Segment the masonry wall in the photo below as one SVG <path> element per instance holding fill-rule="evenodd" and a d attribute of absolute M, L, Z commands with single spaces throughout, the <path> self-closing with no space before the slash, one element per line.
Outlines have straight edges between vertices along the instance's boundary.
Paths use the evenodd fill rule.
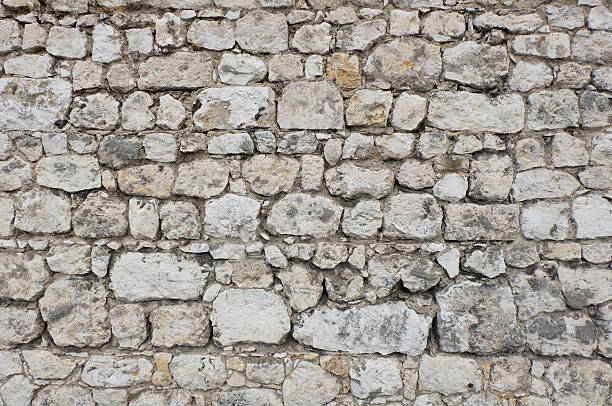
<path fill-rule="evenodd" d="M 521 0 L 198 0 L 0 0 L 0 406 L 338 406 L 371 405 L 495 406 L 610 405 L 612 374 L 612 12 L 605 0 L 558 2 Z"/>

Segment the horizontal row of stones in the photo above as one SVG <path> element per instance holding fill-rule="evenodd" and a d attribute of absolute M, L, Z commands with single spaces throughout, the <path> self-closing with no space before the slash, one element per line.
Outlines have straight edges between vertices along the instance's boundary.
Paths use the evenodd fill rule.
<path fill-rule="evenodd" d="M 98 278 L 106 275 L 112 252 L 102 247 L 78 246 L 53 246 L 46 258 L 47 267 L 60 274 L 52 276 L 45 266 L 43 257 L 36 253 L 3 253 L 1 257 L 0 299 L 19 300 L 0 307 L 0 346 L 9 347 L 34 341 L 42 335 L 45 326 L 54 343 L 59 346 L 98 347 L 112 340 L 111 330 L 120 347 L 139 348 L 147 339 L 150 324 L 152 346 L 206 346 L 212 333 L 213 342 L 220 347 L 244 343 L 280 344 L 290 333 L 297 342 L 318 349 L 345 352 L 419 355 L 426 349 L 433 318 L 440 348 L 448 352 L 496 353 L 522 351 L 526 346 L 536 354 L 593 356 L 595 351 L 609 358 L 612 354 L 612 277 L 608 268 L 573 262 L 540 261 L 534 245 L 518 244 L 505 250 L 499 246 L 482 246 L 466 250 L 461 261 L 458 248 L 435 253 L 435 262 L 422 256 L 390 251 L 373 254 L 365 265 L 364 252 L 360 263 L 341 265 L 348 255 L 346 246 L 322 243 L 317 248 L 313 261 L 321 270 L 296 261 L 273 271 L 262 258 L 215 262 L 201 254 L 148 253 L 130 252 L 116 255 L 110 270 L 110 289 L 120 303 L 110 300 L 106 281 L 82 275 L 94 268 Z M 609 263 L 610 243 L 591 248 L 601 253 Z M 424 292 L 437 286 L 441 288 L 416 300 L 406 293 Z M 407 302 L 383 299 L 397 292 L 407 297 Z M 162 304 L 158 300 L 183 300 L 189 303 Z M 499 305 L 481 310 L 482 303 L 494 301 Z M 326 292 L 327 306 L 319 306 Z M 27 302 L 38 299 L 38 308 Z"/>
<path fill-rule="evenodd" d="M 609 364 L 596 360 L 552 360 L 514 356 L 492 357 L 463 357 L 440 353 L 433 356 L 411 357 L 366 357 L 302 353 L 231 355 L 154 353 L 122 355 L 56 354 L 43 348 L 16 352 L 0 352 L 4 368 L 0 373 L 0 395 L 8 405 L 31 403 L 35 406 L 63 406 L 68 404 L 108 406 L 139 406 L 160 405 L 189 406 L 194 404 L 203 406 L 256 405 L 274 406 L 321 405 L 334 401 L 336 405 L 403 404 L 402 400 L 413 400 L 415 406 L 474 405 L 500 406 L 510 404 L 531 405 L 575 404 L 604 405 L 609 394 L 612 369 Z M 59 386 L 56 380 L 68 380 L 67 384 Z"/>

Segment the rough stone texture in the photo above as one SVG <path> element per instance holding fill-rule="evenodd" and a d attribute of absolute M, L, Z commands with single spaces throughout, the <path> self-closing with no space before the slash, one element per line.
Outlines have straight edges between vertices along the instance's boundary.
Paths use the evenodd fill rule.
<path fill-rule="evenodd" d="M 285 405 L 538 406 L 601 405 L 610 404 L 612 340 L 612 115 L 612 15 L 609 2 L 596 0 L 550 2 L 519 0 L 0 0 L 0 406 L 278 406 Z"/>

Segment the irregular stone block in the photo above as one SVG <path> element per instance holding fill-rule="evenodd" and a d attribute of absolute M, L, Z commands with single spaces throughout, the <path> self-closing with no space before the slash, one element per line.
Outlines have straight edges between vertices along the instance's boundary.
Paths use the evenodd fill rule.
<path fill-rule="evenodd" d="M 333 196 L 340 196 L 346 199 L 352 199 L 358 196 L 368 196 L 377 199 L 379 199 L 389 194 L 392 190 L 394 178 L 393 172 L 389 168 L 371 169 L 364 168 L 350 163 L 343 163 L 335 167 L 330 169 L 325 172 L 325 182 L 328 189 Z"/>
<path fill-rule="evenodd" d="M 59 155 L 45 157 L 40 160 L 36 166 L 35 171 L 37 175 L 36 181 L 40 185 L 63 190 L 71 193 L 91 189 L 95 189 L 101 187 L 101 181 L 98 161 L 95 157 L 87 155 Z"/>
<path fill-rule="evenodd" d="M 343 100 L 337 88 L 333 85 L 327 82 L 294 82 L 287 85 L 283 90 L 282 95 L 278 103 L 277 123 L 283 129 L 341 129 L 344 125 L 344 117 Z"/>
<path fill-rule="evenodd" d="M 325 371 L 319 366 L 307 361 L 302 361 L 296 367 L 287 377 L 283 383 L 282 389 L 283 399 L 283 404 L 286 406 L 311 405 L 326 404 L 334 399 L 340 390 L 336 377 Z"/>
<path fill-rule="evenodd" d="M 54 193 L 46 189 L 35 189 L 19 194 L 15 204 L 15 212 L 14 227 L 19 230 L 37 233 L 63 233 L 71 230 L 71 219 L 70 202 L 63 192 L 58 192 Z"/>
<path fill-rule="evenodd" d="M 236 41 L 243 50 L 254 53 L 275 54 L 287 50 L 288 46 L 288 27 L 286 17 L 281 13 L 271 13 L 259 10 L 248 13 L 236 22 Z"/>
<path fill-rule="evenodd" d="M 557 271 L 564 297 L 568 307 L 575 309 L 582 309 L 590 305 L 595 305 L 600 304 L 612 299 L 612 276 L 608 270 L 594 266 L 574 264 L 560 264 Z"/>
<path fill-rule="evenodd" d="M 182 345 L 189 346 L 203 346 L 208 342 L 210 334 L 210 325 L 208 312 L 200 305 L 179 304 L 173 305 L 163 306 L 155 310 L 150 314 L 149 319 L 152 333 L 151 344 L 155 346 L 170 347 Z"/>
<path fill-rule="evenodd" d="M 481 389 L 482 379 L 482 374 L 475 360 L 453 355 L 439 354 L 433 357 L 428 355 L 422 355 L 419 367 L 419 386 L 422 390 L 441 393 L 447 396 L 457 394 L 474 391 L 478 393 Z"/>
<path fill-rule="evenodd" d="M 40 337 L 45 327 L 43 322 L 37 309 L 30 309 L 8 305 L 10 306 L 0 307 L 0 347 L 5 348 L 20 344 L 26 344 Z"/>
<path fill-rule="evenodd" d="M 173 168 L 167 165 L 155 164 L 143 165 L 119 170 L 117 178 L 119 188 L 123 193 L 131 195 L 145 196 L 161 198 L 167 198 L 171 196 L 176 175 Z"/>
<path fill-rule="evenodd" d="M 212 72 L 214 67 L 210 55 L 204 52 L 188 52 L 180 51 L 167 56 L 158 56 L 152 57 L 140 64 L 138 72 L 139 76 L 138 83 L 138 88 L 142 90 L 153 90 L 151 91 L 174 89 L 195 89 L 209 86 L 211 83 Z"/>
<path fill-rule="evenodd" d="M 0 255 L 0 298 L 14 300 L 31 300 L 36 298 L 44 289 L 45 282 L 49 279 L 50 275 L 44 266 L 43 258 L 39 255 L 31 252 L 23 253 L 6 253 L 2 252 Z"/>
<path fill-rule="evenodd" d="M 145 358 L 122 358 L 113 356 L 101 355 L 92 355 L 89 360 L 85 363 L 81 376 L 81 380 L 90 386 L 99 387 L 128 387 L 149 381 L 153 371 L 153 364 Z"/>
<path fill-rule="evenodd" d="M 537 168 L 517 173 L 512 188 L 512 195 L 515 201 L 519 202 L 533 199 L 554 198 L 570 196 L 579 188 L 580 184 L 574 177 L 565 172 L 543 168 Z"/>
<path fill-rule="evenodd" d="M 383 233 L 386 237 L 395 238 L 424 240 L 433 239 L 440 235 L 443 214 L 441 208 L 438 204 L 433 196 L 426 194 L 416 194 L 400 193 L 387 199 L 384 206 L 383 229 Z"/>
<path fill-rule="evenodd" d="M 75 234 L 80 237 L 91 238 L 120 237 L 127 234 L 128 222 L 126 217 L 127 207 L 126 203 L 117 197 L 110 196 L 105 192 L 94 192 L 89 194 L 80 206 L 75 210 L 73 218 L 73 225 Z"/>
<path fill-rule="evenodd" d="M 178 175 L 175 182 L 172 194 L 191 196 L 206 199 L 218 195 L 223 192 L 228 182 L 229 174 L 229 168 L 223 160 L 202 159 L 180 164 L 178 170 Z"/>
<path fill-rule="evenodd" d="M 586 357 L 590 356 L 597 346 L 597 332 L 593 321 L 587 316 L 577 313 L 565 313 L 561 315 L 557 314 L 551 315 L 549 314 L 537 316 L 526 322 L 526 331 L 527 343 L 530 349 L 536 353 L 549 356 L 570 355 L 578 355 Z"/>

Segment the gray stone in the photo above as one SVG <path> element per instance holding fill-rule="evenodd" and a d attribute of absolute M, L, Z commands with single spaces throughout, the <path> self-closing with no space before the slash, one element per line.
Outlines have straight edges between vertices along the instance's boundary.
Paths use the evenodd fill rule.
<path fill-rule="evenodd" d="M 258 10 L 249 13 L 245 16 L 239 19 L 236 24 L 236 40 L 239 46 L 245 51 L 256 53 L 272 54 L 281 52 L 287 50 L 288 46 L 288 29 L 286 17 L 281 13 L 277 14 Z"/>
<path fill-rule="evenodd" d="M 40 310 L 43 318 L 47 323 L 47 330 L 53 339 L 54 343 L 59 346 L 98 347 L 109 341 L 111 337 L 110 326 L 108 320 L 108 312 L 105 308 L 107 294 L 108 292 L 104 284 L 79 277 L 69 276 L 63 276 L 54 281 L 47 287 L 44 295 L 39 301 Z"/>
<path fill-rule="evenodd" d="M 304 68 L 303 68 L 301 56 L 297 54 L 278 54 L 271 57 L 268 64 L 268 80 L 271 82 L 280 82 L 293 80 L 304 77 Z"/>
<path fill-rule="evenodd" d="M 427 91 L 432 89 L 442 70 L 442 62 L 439 46 L 433 45 L 419 38 L 404 37 L 383 44 L 377 45 L 367 59 L 363 69 L 366 77 L 378 83 L 384 83 L 397 89 L 404 89 L 408 88 L 415 91 Z M 398 69 L 398 65 L 406 68 Z M 404 61 L 409 61 L 405 65 Z"/>
<path fill-rule="evenodd" d="M 210 88 L 202 91 L 198 94 L 197 99 L 202 106 L 194 112 L 193 119 L 195 127 L 199 130 L 224 129 L 240 129 L 270 126 L 274 110 L 275 95 L 273 89 L 266 87 L 246 87 L 239 87 Z"/>
<path fill-rule="evenodd" d="M 585 18 L 582 8 L 575 6 L 548 6 L 546 7 L 548 22 L 551 26 L 557 27 L 566 28 L 571 30 L 583 26 Z"/>
<path fill-rule="evenodd" d="M 28 371 L 35 379 L 65 379 L 75 368 L 77 364 L 73 359 L 54 354 L 50 351 L 42 350 L 26 350 L 21 353 L 27 365 Z"/>
<path fill-rule="evenodd" d="M 612 68 L 608 67 L 600 67 L 592 70 L 592 81 L 594 86 L 599 90 L 603 90 L 612 91 Z"/>
<path fill-rule="evenodd" d="M 117 169 L 142 159 L 144 155 L 141 141 L 137 137 L 129 138 L 113 135 L 107 135 L 101 140 L 98 152 L 98 159 L 101 164 Z"/>
<path fill-rule="evenodd" d="M 397 174 L 397 180 L 399 184 L 414 190 L 419 190 L 434 186 L 435 182 L 435 175 L 433 167 L 430 163 L 424 163 L 415 159 L 411 159 L 405 161 L 401 166 Z"/>
<path fill-rule="evenodd" d="M 491 12 L 487 12 L 479 15 L 474 19 L 474 26 L 479 29 L 484 29 L 489 30 L 497 28 L 519 33 L 528 33 L 533 32 L 544 24 L 544 22 L 536 13 L 528 14 L 508 14 L 498 15 Z"/>
<path fill-rule="evenodd" d="M 153 370 L 153 364 L 145 358 L 123 358 L 106 355 L 92 355 L 90 359 L 85 364 L 81 376 L 81 380 L 88 385 L 96 387 L 127 387 L 150 381 Z"/>
<path fill-rule="evenodd" d="M 155 164 L 148 164 L 119 170 L 117 176 L 118 185 L 120 190 L 124 193 L 130 195 L 147 196 L 161 198 L 168 198 L 172 194 L 174 181 L 176 176 L 173 168 L 167 165 Z"/>
<path fill-rule="evenodd" d="M 146 406 L 154 404 L 157 405 L 188 406 L 193 400 L 189 391 L 181 389 L 170 389 L 161 391 L 146 390 L 139 393 L 134 399 L 130 401 L 130 406 Z M 111 404 L 107 406 L 113 406 L 112 402 Z M 127 400 L 127 393 L 126 398 Z"/>
<path fill-rule="evenodd" d="M 223 53 L 218 68 L 220 82 L 235 85 L 246 85 L 255 82 L 259 82 L 265 78 L 267 71 L 266 64 L 260 58 L 247 54 L 243 54 Z"/>
<path fill-rule="evenodd" d="M 144 90 L 191 89 L 210 86 L 213 67 L 210 54 L 203 52 L 188 52 L 180 51 L 167 56 L 158 56 L 152 57 L 140 64 L 138 71 L 139 76 L 138 85 L 139 89 Z"/>
<path fill-rule="evenodd" d="M 79 386 L 65 385 L 48 385 L 38 391 L 32 403 L 32 406 L 62 406 L 68 404 L 75 404 L 81 406 L 95 406 L 95 404 L 90 390 Z"/>
<path fill-rule="evenodd" d="M 312 263 L 316 266 L 322 269 L 333 269 L 341 263 L 346 261 L 348 257 L 348 250 L 345 244 L 337 244 L 325 242 L 321 242 L 317 244 L 315 255 L 312 260 Z"/>
<path fill-rule="evenodd" d="M 326 275 L 324 280 L 326 292 L 330 300 L 337 302 L 350 302 L 362 298 L 364 294 L 364 281 L 362 276 L 346 267 L 338 267 Z"/>
<path fill-rule="evenodd" d="M 8 59 L 4 62 L 4 71 L 6 74 L 17 75 L 33 78 L 44 78 L 53 76 L 54 72 L 54 59 L 47 55 L 22 55 L 17 57 Z"/>
<path fill-rule="evenodd" d="M 181 388 L 192 389 L 207 390 L 216 388 L 221 386 L 225 381 L 227 373 L 223 359 L 220 356 L 192 354 L 181 354 L 174 357 L 170 363 L 170 370 L 175 381 Z"/>
<path fill-rule="evenodd" d="M 385 35 L 386 27 L 386 21 L 382 20 L 374 20 L 370 21 L 363 21 L 341 27 L 338 31 L 336 37 L 336 48 L 343 50 L 356 50 L 363 51 L 379 39 Z"/>
<path fill-rule="evenodd" d="M 468 194 L 472 199 L 485 201 L 506 202 L 513 182 L 513 168 L 512 161 L 508 155 L 482 155 L 471 161 L 470 169 L 470 182 Z"/>
<path fill-rule="evenodd" d="M 600 133 L 594 136 L 592 140 L 592 149 L 591 154 L 590 163 L 596 165 L 608 165 L 612 166 L 612 134 Z"/>
<path fill-rule="evenodd" d="M 463 241 L 478 240 L 513 240 L 519 231 L 519 207 L 516 205 L 499 205 L 495 204 L 487 205 L 463 204 L 450 204 L 445 206 L 445 230 L 444 235 L 446 239 Z"/>
<path fill-rule="evenodd" d="M 278 103 L 278 113 L 277 120 L 280 127 L 284 129 L 338 129 L 342 128 L 344 123 L 343 114 L 343 100 L 337 88 L 327 82 L 294 82 L 286 86 Z"/>
<path fill-rule="evenodd" d="M 299 264 L 293 264 L 275 275 L 280 279 L 284 289 L 284 293 L 288 296 L 290 306 L 297 312 L 301 312 L 309 308 L 316 306 L 323 293 L 323 273 L 311 269 L 307 266 Z"/>
<path fill-rule="evenodd" d="M 383 233 L 385 237 L 396 238 L 424 240 L 433 239 L 439 236 L 441 232 L 442 216 L 442 210 L 435 200 L 433 196 L 426 194 L 416 194 L 400 193 L 389 198 L 385 203 L 383 222 Z"/>
<path fill-rule="evenodd" d="M 22 39 L 20 27 L 18 22 L 14 20 L 8 19 L 2 19 L 0 22 L 0 38 L 2 38 L 0 41 L 0 54 L 6 54 L 12 51 L 20 48 L 22 44 Z"/>
<path fill-rule="evenodd" d="M 156 124 L 162 129 L 177 130 L 183 127 L 186 119 L 186 110 L 180 100 L 175 99 L 171 95 L 167 94 L 160 97 L 159 100 L 160 105 L 157 114 Z"/>
<path fill-rule="evenodd" d="M 512 288 L 518 308 L 518 316 L 520 320 L 527 320 L 542 313 L 551 313 L 557 311 L 566 310 L 564 297 L 561 290 L 561 285 L 558 280 L 554 277 L 555 267 L 551 267 L 549 263 L 544 263 L 529 273 L 522 271 L 508 274 L 507 278 Z"/>
<path fill-rule="evenodd" d="M 521 212 L 521 229 L 523 236 L 530 239 L 543 240 L 551 239 L 554 240 L 564 240 L 570 238 L 569 203 L 538 202 L 532 205 L 524 206 Z"/>
<path fill-rule="evenodd" d="M 591 62 L 601 64 L 609 64 L 612 60 L 612 51 L 606 46 L 612 39 L 612 32 L 609 32 L 597 30 L 592 32 L 580 32 L 572 38 L 571 51 L 571 59 L 583 62 Z"/>
<path fill-rule="evenodd" d="M 345 210 L 342 222 L 342 231 L 347 235 L 359 238 L 371 238 L 376 236 L 382 225 L 383 212 L 382 212 L 380 202 L 373 200 L 361 200 L 353 208 Z"/>
<path fill-rule="evenodd" d="M 4 307 L 0 308 L 0 347 L 4 348 L 13 346 L 17 344 L 23 344 L 28 343 L 40 337 L 45 328 L 44 323 L 37 309 L 29 309 L 12 305 Z"/>
<path fill-rule="evenodd" d="M 7 237 L 13 235 L 15 232 L 13 225 L 14 218 L 15 214 L 15 209 L 14 202 L 12 199 L 0 197 L 0 237 Z"/>
<path fill-rule="evenodd" d="M 301 175 L 300 184 L 302 191 L 315 191 L 320 188 L 322 183 L 325 163 L 323 157 L 315 155 L 303 155 L 301 158 Z"/>
<path fill-rule="evenodd" d="M 184 256 L 167 253 L 140 253 L 130 252 L 118 256 L 111 270 L 110 287 L 114 292 L 116 297 L 133 302 L 161 299 L 174 299 L 189 300 L 198 298 L 202 295 L 209 272 L 212 271 L 212 266 L 204 261 L 197 261 Z"/>
<path fill-rule="evenodd" d="M 396 9 L 390 11 L 389 16 L 389 33 L 394 36 L 413 35 L 418 35 L 420 28 L 419 14 L 417 10 L 407 11 Z"/>
<path fill-rule="evenodd" d="M 349 376 L 351 379 L 351 393 L 356 397 L 360 399 L 364 399 L 372 395 L 382 396 L 390 396 L 398 394 L 401 390 L 403 386 L 401 373 L 402 367 L 401 362 L 396 358 L 371 358 L 367 359 L 358 359 L 354 360 L 349 371 Z"/>
<path fill-rule="evenodd" d="M 494 278 L 501 274 L 505 274 L 506 270 L 506 266 L 504 260 L 503 248 L 497 244 L 483 247 L 477 246 L 472 249 L 465 252 L 464 260 L 462 264 L 464 268 L 470 271 L 487 277 L 488 278 Z"/>
<path fill-rule="evenodd" d="M 528 358 L 519 355 L 515 356 L 509 356 L 496 358 L 492 363 L 491 368 L 491 389 L 502 392 L 519 391 L 527 391 L 530 389 L 531 377 L 529 373 L 531 362 Z M 480 403 L 474 403 L 475 406 Z"/>
<path fill-rule="evenodd" d="M 293 330 L 293 337 L 300 343 L 319 349 L 331 351 L 346 351 L 352 353 L 379 353 L 385 355 L 395 352 L 399 352 L 413 356 L 421 354 L 425 348 L 432 318 L 426 315 L 418 314 L 403 302 L 387 302 L 382 304 L 357 307 L 352 307 L 346 310 L 324 308 L 315 310 L 311 313 L 300 313 Z"/>
<path fill-rule="evenodd" d="M 10 377 L 4 384 L 0 386 L 0 395 L 7 406 L 25 406 L 30 405 L 35 391 L 38 389 L 38 386 L 31 383 L 29 379 L 21 375 Z"/>
<path fill-rule="evenodd" d="M 364 159 L 371 158 L 374 153 L 374 137 L 361 134 L 362 133 L 351 133 L 344 142 L 341 159 Z"/>
<path fill-rule="evenodd" d="M 357 166 L 351 163 L 343 163 L 340 165 L 330 169 L 325 172 L 325 182 L 328 189 L 332 195 L 343 197 L 345 199 L 351 199 L 363 195 L 379 199 L 389 194 L 392 188 L 394 178 L 393 173 L 389 168 L 373 169 L 369 169 Z"/>
<path fill-rule="evenodd" d="M 591 128 L 608 126 L 611 122 L 609 97 L 607 94 L 590 91 L 586 91 L 581 95 L 579 100 L 582 118 L 582 127 Z"/>
<path fill-rule="evenodd" d="M 513 38 L 511 45 L 514 52 L 521 55 L 532 55 L 552 59 L 567 58 L 570 54 L 570 37 L 565 33 L 558 33 L 525 35 L 519 35 Z"/>
<path fill-rule="evenodd" d="M 396 132 L 392 134 L 386 134 L 375 138 L 375 143 L 379 154 L 383 160 L 401 160 L 406 158 L 411 155 L 415 141 L 415 137 L 413 134 Z M 406 98 L 405 96 L 403 99 L 401 94 L 396 103 L 394 113 L 399 114 L 401 110 L 398 110 L 398 102 L 401 100 L 408 101 L 410 97 Z M 394 126 L 405 125 L 405 121 L 403 119 L 406 116 L 402 114 L 402 119 L 400 125 L 394 122 L 392 117 L 392 122 Z M 423 107 L 423 116 L 425 113 L 425 107 Z"/>
<path fill-rule="evenodd" d="M 340 218 L 343 210 L 342 207 L 329 198 L 307 194 L 299 193 L 287 195 L 274 204 L 267 219 L 266 228 L 276 233 L 294 235 L 305 235 L 320 238 L 334 234 L 337 230 L 340 223 Z"/>
<path fill-rule="evenodd" d="M 165 238 L 170 239 L 196 239 L 200 237 L 200 218 L 198 209 L 194 203 L 190 202 L 176 201 L 178 202 L 168 201 L 160 205 L 159 215 L 161 222 L 161 230 Z"/>
<path fill-rule="evenodd" d="M 611 368 L 609 364 L 599 360 L 580 360 L 559 359 L 553 361 L 546 372 L 545 377 L 551 384 L 555 392 L 554 399 L 560 404 L 569 405 L 577 403 L 575 402 L 604 406 L 609 395 Z"/>
<path fill-rule="evenodd" d="M 525 337 L 516 320 L 516 308 L 511 288 L 505 279 L 493 279 L 495 280 L 479 281 L 461 280 L 436 293 L 436 300 L 440 308 L 437 318 L 436 327 L 441 350 L 448 352 L 473 352 L 481 354 L 485 354 L 506 351 L 515 351 L 523 348 Z M 496 302 L 494 307 L 483 304 Z"/>
<path fill-rule="evenodd" d="M 63 233 L 71 230 L 71 220 L 70 203 L 67 197 L 61 192 L 54 192 L 44 189 L 33 189 L 20 195 L 19 194 L 15 204 L 15 212 L 14 227 L 19 230 L 36 233 Z"/>
<path fill-rule="evenodd" d="M 582 309 L 587 306 L 600 304 L 612 299 L 612 276 L 609 271 L 603 268 L 588 265 L 568 264 L 560 264 L 557 273 L 560 281 L 563 294 L 568 307 L 575 309 Z"/>
<path fill-rule="evenodd" d="M 35 131 L 54 130 L 57 122 L 65 119 L 72 99 L 72 91 L 70 82 L 59 79 L 46 79 L 0 78 L 0 130 L 20 130 Z"/>
<path fill-rule="evenodd" d="M 246 376 L 250 381 L 266 384 L 282 384 L 285 377 L 285 367 L 282 361 L 271 357 L 267 358 L 254 358 L 249 361 L 246 366 Z"/>
<path fill-rule="evenodd" d="M 587 357 L 590 356 L 597 346 L 597 334 L 595 326 L 592 320 L 588 317 L 582 314 L 576 313 L 565 313 L 561 315 L 555 314 L 539 315 L 529 320 L 526 324 L 526 331 L 527 343 L 530 349 L 537 354 L 553 356 L 566 355 L 578 355 Z"/>
<path fill-rule="evenodd" d="M 30 252 L 25 253 L 0 253 L 0 298 L 14 300 L 32 300 L 39 296 L 43 291 L 46 282 L 50 276 L 49 272 L 45 269 L 43 259 L 40 255 Z"/>
<path fill-rule="evenodd" d="M 254 151 L 254 145 L 249 133 L 226 133 L 210 138 L 208 142 L 208 154 L 215 154 L 228 155 L 233 154 L 252 154 Z"/>
<path fill-rule="evenodd" d="M 334 399 L 340 390 L 336 377 L 325 371 L 319 366 L 307 361 L 301 361 L 287 377 L 283 383 L 282 389 L 283 403 L 286 406 L 313 406 L 326 404 Z"/>
<path fill-rule="evenodd" d="M 126 64 L 122 63 L 118 63 L 111 65 L 108 69 L 106 77 L 109 86 L 111 90 L 122 93 L 126 93 L 137 87 L 137 85 L 131 70 Z"/>
<path fill-rule="evenodd" d="M 126 38 L 128 43 L 127 52 L 130 57 L 134 59 L 150 55 L 153 49 L 153 34 L 150 27 L 142 28 L 129 29 L 125 31 Z"/>
<path fill-rule="evenodd" d="M 249 241 L 255 239 L 255 232 L 259 224 L 258 215 L 262 204 L 253 199 L 232 194 L 227 194 L 220 198 L 207 201 L 205 205 L 205 232 L 211 236 L 221 238 L 239 238 L 243 241 Z"/>
<path fill-rule="evenodd" d="M 127 206 L 123 201 L 116 197 L 109 196 L 106 192 L 92 192 L 88 196 L 74 212 L 73 221 L 74 232 L 77 236 L 89 238 L 121 237 L 127 233 L 128 223 L 126 216 Z"/>
<path fill-rule="evenodd" d="M 117 127 L 119 120 L 119 102 L 113 97 L 106 93 L 97 93 L 89 95 L 76 97 L 74 101 L 74 106 L 70 114 L 70 123 L 79 128 L 86 129 L 112 130 Z"/>
<path fill-rule="evenodd" d="M 445 130 L 460 131 L 504 133 L 516 133 L 522 130 L 525 112 L 525 108 L 521 97 L 516 94 L 506 94 L 491 98 L 486 95 L 461 91 L 454 92 L 446 91 L 435 92 L 430 101 L 428 111 L 428 122 L 433 126 Z"/>
<path fill-rule="evenodd" d="M 451 202 L 457 202 L 465 198 L 468 187 L 468 181 L 466 176 L 456 173 L 450 173 L 452 174 L 447 174 L 435 184 L 432 190 L 434 196 L 439 199 Z"/>
<path fill-rule="evenodd" d="M 91 257 L 91 246 L 87 245 L 56 245 L 51 247 L 47 253 L 46 260 L 47 264 L 52 272 L 67 274 L 80 275 L 86 274 L 90 272 L 91 268 L 90 255 Z"/>
<path fill-rule="evenodd" d="M 578 189 L 580 185 L 578 181 L 568 173 L 542 168 L 537 168 L 521 172 L 517 174 L 512 187 L 512 197 L 518 202 L 532 199 L 553 198 L 563 197 L 572 195 Z"/>
<path fill-rule="evenodd" d="M 159 216 L 158 207 L 156 201 L 152 199 L 146 199 L 132 198 L 129 202 L 129 210 L 128 217 L 129 221 L 130 233 L 134 238 L 145 238 L 154 239 L 159 228 Z"/>
<path fill-rule="evenodd" d="M 173 305 L 162 306 L 152 312 L 149 316 L 149 320 L 151 324 L 151 345 L 170 348 L 176 346 L 193 346 L 202 347 L 209 341 L 210 333 L 209 313 L 201 304 L 179 304 Z"/>
<path fill-rule="evenodd" d="M 612 355 L 612 307 L 612 301 L 611 303 L 605 304 L 599 307 L 596 317 L 595 322 L 599 330 L 599 335 L 598 352 L 610 359 Z"/>
<path fill-rule="evenodd" d="M 178 171 L 178 175 L 173 190 L 173 194 L 183 195 L 197 197 L 205 199 L 218 195 L 223 192 L 228 182 L 229 174 L 229 167 L 223 160 L 202 159 L 180 164 Z"/>
<path fill-rule="evenodd" d="M 508 59 L 505 47 L 501 46 L 492 46 L 468 41 L 462 42 L 455 46 L 444 50 L 443 55 L 444 73 L 444 77 L 449 80 L 454 80 L 460 83 L 479 88 L 489 88 L 496 87 L 500 79 L 507 75 L 508 71 Z"/>
<path fill-rule="evenodd" d="M 222 264 L 231 267 L 232 282 L 237 286 L 241 288 L 267 288 L 273 283 L 273 274 L 270 268 L 266 263 L 266 261 L 260 258 L 247 258 L 247 259 L 229 262 Z"/>
<path fill-rule="evenodd" d="M 577 96 L 571 90 L 563 89 L 556 91 L 549 91 L 545 90 L 533 93 L 528 97 L 528 101 L 529 107 L 527 123 L 528 127 L 533 130 L 554 129 L 561 129 L 567 127 L 577 127 L 580 119 Z"/>
<path fill-rule="evenodd" d="M 146 339 L 148 334 L 147 329 L 147 320 L 143 308 L 135 304 L 121 304 L 112 308 L 109 313 L 111 327 L 113 335 L 117 338 L 119 347 L 126 348 L 137 349 Z"/>
<path fill-rule="evenodd" d="M 581 89 L 591 81 L 591 67 L 573 62 L 569 62 L 559 66 L 558 70 L 556 73 L 555 84 L 561 87 L 565 87 L 573 89 Z"/>
<path fill-rule="evenodd" d="M 440 354 L 435 356 L 430 356 L 425 354 L 421 357 L 421 361 L 419 367 L 419 386 L 422 390 L 441 393 L 447 396 L 455 394 L 459 394 L 472 391 L 479 392 L 481 388 L 482 380 L 482 374 L 476 360 L 453 355 Z"/>
<path fill-rule="evenodd" d="M 278 344 L 282 341 L 290 330 L 291 326 L 289 315 L 290 311 L 281 297 L 272 292 L 259 289 L 242 290 L 238 289 L 229 289 L 220 293 L 214 301 L 211 316 L 213 328 L 213 340 L 221 346 L 232 345 L 236 343 L 243 342 Z"/>
<path fill-rule="evenodd" d="M 63 190 L 71 193 L 91 189 L 95 189 L 101 187 L 101 181 L 98 161 L 95 157 L 88 155 L 59 155 L 45 157 L 40 160 L 36 166 L 35 171 L 37 176 L 35 181 L 40 185 Z"/>
<path fill-rule="evenodd" d="M 46 51 L 50 54 L 54 56 L 70 59 L 81 59 L 85 57 L 87 52 L 86 50 L 87 40 L 86 33 L 82 32 L 79 28 L 72 28 L 57 26 L 52 26 L 49 31 L 46 44 Z"/>
<path fill-rule="evenodd" d="M 126 130 L 137 131 L 141 131 L 154 128 L 155 122 L 155 116 L 149 109 L 153 104 L 153 100 L 147 93 L 140 91 L 136 91 L 128 96 L 126 100 L 123 103 L 121 112 L 122 120 L 122 127 Z"/>
<path fill-rule="evenodd" d="M 244 389 L 240 389 L 221 392 L 215 395 L 215 404 L 222 405 L 237 405 L 241 404 L 250 405 L 275 406 L 283 406 L 281 398 L 273 389 L 257 388 L 248 388 Z"/>
<path fill-rule="evenodd" d="M 585 141 L 563 132 L 561 132 L 554 135 L 552 142 L 552 159 L 554 167 L 560 167 L 583 166 L 588 165 L 589 157 L 586 147 Z"/>
<path fill-rule="evenodd" d="M 333 39 L 331 29 L 331 24 L 326 23 L 315 25 L 303 25 L 297 29 L 290 43 L 292 48 L 297 49 L 300 53 L 313 54 L 325 54 L 329 51 L 333 43 Z"/>
<path fill-rule="evenodd" d="M 216 22 L 216 21 L 199 20 L 192 23 L 187 33 L 187 41 L 197 47 L 216 51 L 234 48 L 235 40 L 234 32 L 231 25 L 225 21 Z"/>
<path fill-rule="evenodd" d="M 150 133 L 145 135 L 143 143 L 146 158 L 153 161 L 160 162 L 173 162 L 177 159 L 178 149 L 177 144 L 173 134 L 163 133 Z"/>

